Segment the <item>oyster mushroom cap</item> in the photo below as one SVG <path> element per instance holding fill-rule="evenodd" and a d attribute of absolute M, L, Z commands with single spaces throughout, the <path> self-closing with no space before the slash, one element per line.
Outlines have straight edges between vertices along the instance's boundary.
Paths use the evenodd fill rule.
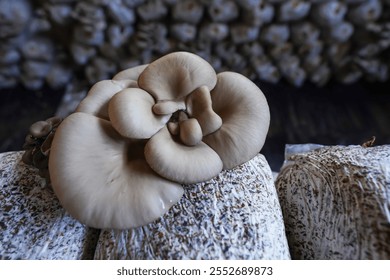
<path fill-rule="evenodd" d="M 168 121 L 171 115 L 157 115 L 153 113 L 152 108 L 155 103 L 153 98 L 150 94 L 143 90 L 138 88 L 129 88 L 121 91 L 113 96 L 109 103 L 108 110 L 110 119 L 113 127 L 123 136 L 127 138 L 144 139 L 150 138 L 152 136 L 162 128 Z"/>
<path fill-rule="evenodd" d="M 74 217 L 86 225 L 97 228 L 109 228 L 122 229 L 141 226 L 149 223 L 161 216 L 175 203 L 180 199 L 183 193 L 183 188 L 178 184 L 167 180 L 159 176 L 148 166 L 143 156 L 144 141 L 125 141 L 112 127 L 108 121 L 83 113 L 74 113 L 65 119 L 58 128 L 53 141 L 49 163 L 50 176 L 53 189 L 65 209 Z"/>
<path fill-rule="evenodd" d="M 217 75 L 218 81 L 216 86 L 211 93 L 212 105 L 214 112 L 222 118 L 223 123 L 219 130 L 204 137 L 203 142 L 210 146 L 219 155 L 223 162 L 223 169 L 230 169 L 251 159 L 260 151 L 264 144 L 269 127 L 270 121 L 270 114 L 268 104 L 263 93 L 251 80 L 240 74 L 232 72 L 223 72 Z"/>
<path fill-rule="evenodd" d="M 145 146 L 145 158 L 150 167 L 158 174 L 170 180 L 184 184 L 188 184 L 202 182 L 210 179 L 219 174 L 222 170 L 223 164 L 217 153 L 212 150 L 209 146 L 202 142 L 201 142 L 195 146 L 190 147 L 177 142 L 169 132 L 167 127 L 164 127 L 149 140 Z"/>
<path fill-rule="evenodd" d="M 145 65 L 141 65 L 126 69 L 117 73 L 113 78 L 113 80 L 136 80 L 134 81 L 138 80 L 139 75 L 143 72 L 148 65 L 149 64 L 143 64 Z"/>
<path fill-rule="evenodd" d="M 124 89 L 130 87 L 137 87 L 137 81 L 129 79 L 127 80 L 119 80 L 121 81 L 113 80 L 104 80 L 97 83 L 92 86 L 87 95 L 80 103 L 76 109 L 76 112 L 82 112 L 90 114 L 98 117 L 104 119 L 109 120 L 108 111 L 108 104 L 110 100 L 115 94 Z"/>
<path fill-rule="evenodd" d="M 211 90 L 215 85 L 217 80 L 215 71 L 213 68 L 207 61 L 200 57 L 191 53 L 185 52 L 175 52 L 166 55 L 150 63 L 140 75 L 138 79 L 138 83 L 139 87 L 150 93 L 157 101 L 164 100 L 174 100 L 183 98 L 200 86 L 206 86 Z"/>

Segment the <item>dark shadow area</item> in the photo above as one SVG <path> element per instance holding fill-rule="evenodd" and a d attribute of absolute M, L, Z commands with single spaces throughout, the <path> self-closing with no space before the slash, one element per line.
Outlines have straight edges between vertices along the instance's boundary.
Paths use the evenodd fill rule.
<path fill-rule="evenodd" d="M 44 120 L 54 115 L 61 100 L 63 94 L 63 90 L 55 90 L 44 88 L 38 91 L 31 91 L 19 86 L 18 88 L 0 90 L 0 152 L 13 151 L 21 150 L 30 125 L 39 120 Z"/>
<path fill-rule="evenodd" d="M 359 82 L 351 85 L 343 85 L 336 83 L 331 83 L 322 88 L 307 84 L 300 88 L 296 88 L 283 84 L 273 85 L 258 83 L 266 96 L 270 107 L 271 115 L 271 124 L 265 145 L 262 151 L 274 171 L 278 171 L 284 159 L 284 144 L 314 143 L 328 145 L 348 145 L 361 144 L 376 135 L 376 145 L 385 144 L 390 144 L 390 82 L 380 83 Z"/>

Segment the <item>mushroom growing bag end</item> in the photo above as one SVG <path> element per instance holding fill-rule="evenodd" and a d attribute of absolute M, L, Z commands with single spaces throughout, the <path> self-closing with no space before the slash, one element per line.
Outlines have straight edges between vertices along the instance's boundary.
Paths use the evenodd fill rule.
<path fill-rule="evenodd" d="M 390 259 L 390 254 L 390 163 L 390 145 L 385 145 L 372 147 L 350 146 L 331 146 L 293 145 L 286 149 L 289 155 L 275 183 L 283 213 L 291 255 L 292 259 Z M 304 147 L 315 148 L 310 151 L 302 151 Z"/>
<path fill-rule="evenodd" d="M 186 52 L 175 52 L 162 57 L 151 63 L 122 71 L 111 80 L 100 81 L 93 86 L 73 114 L 64 119 L 56 131 L 50 152 L 49 169 L 52 186 L 61 203 L 75 218 L 92 227 L 125 229 L 145 225 L 160 217 L 184 195 L 182 185 L 203 182 L 215 177 L 224 169 L 231 169 L 250 160 L 260 152 L 268 131 L 270 119 L 268 104 L 261 90 L 250 80 L 238 73 L 224 72 L 217 74 L 209 63 L 200 57 Z"/>

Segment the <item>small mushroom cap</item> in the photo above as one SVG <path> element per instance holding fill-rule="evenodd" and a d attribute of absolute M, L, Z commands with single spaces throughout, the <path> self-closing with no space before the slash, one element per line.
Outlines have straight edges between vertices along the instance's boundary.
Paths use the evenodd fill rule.
<path fill-rule="evenodd" d="M 209 63 L 200 57 L 191 53 L 185 52 L 175 52 L 164 56 L 148 65 L 140 75 L 138 81 L 139 87 L 153 95 L 157 101 L 164 100 L 174 100 L 183 98 L 199 87 L 205 85 L 211 90 L 216 85 L 216 75 L 215 71 Z"/>
<path fill-rule="evenodd" d="M 217 153 L 214 152 L 209 146 L 202 142 L 195 146 L 191 147 L 182 144 L 174 140 L 167 127 L 164 127 L 149 140 L 145 146 L 145 158 L 151 168 L 160 175 L 170 180 L 184 184 L 188 184 L 202 182 L 210 179 L 216 176 L 221 172 L 223 164 Z"/>
<path fill-rule="evenodd" d="M 122 71 L 116 74 L 113 78 L 113 80 L 133 80 L 137 81 L 139 76 L 144 70 L 148 65 L 149 64 L 143 64 L 145 65 L 141 65 L 130 68 Z"/>
<path fill-rule="evenodd" d="M 103 80 L 93 85 L 87 95 L 80 103 L 76 109 L 76 112 L 82 112 L 90 114 L 103 119 L 109 120 L 108 111 L 108 104 L 110 100 L 115 94 L 124 89 L 127 88 L 137 87 L 137 82 L 133 80 L 122 80 L 118 81 L 114 80 Z"/>
<path fill-rule="evenodd" d="M 202 139 L 203 136 L 201 127 L 196 119 L 192 118 L 189 118 L 191 119 L 181 121 L 179 124 L 179 129 L 180 139 L 185 145 L 190 146 L 194 146 L 200 143 Z M 168 129 L 169 131 L 169 126 Z"/>
<path fill-rule="evenodd" d="M 157 115 L 152 112 L 153 105 L 155 104 L 152 96 L 144 90 L 137 88 L 129 88 L 121 91 L 114 96 L 109 103 L 108 112 L 109 110 L 109 117 L 112 123 L 112 126 L 123 136 L 127 138 L 144 139 L 150 138 L 152 136 L 162 128 L 168 121 L 171 115 Z"/>
<path fill-rule="evenodd" d="M 38 138 L 44 137 L 45 136 L 51 131 L 52 127 L 52 125 L 46 121 L 38 121 L 36 122 L 30 126 L 30 133 L 33 137 Z"/>
<path fill-rule="evenodd" d="M 164 214 L 175 203 L 180 199 L 183 193 L 183 188 L 178 184 L 167 180 L 157 175 L 147 164 L 143 156 L 144 141 L 123 141 L 121 136 L 114 130 L 108 121 L 83 113 L 74 113 L 66 118 L 58 128 L 53 141 L 49 162 L 50 177 L 53 189 L 64 208 L 75 218 L 89 226 L 97 228 L 107 228 L 124 229 L 146 225 Z"/>
<path fill-rule="evenodd" d="M 222 160 L 225 169 L 230 169 L 251 159 L 260 151 L 264 144 L 269 127 L 270 121 L 270 114 L 268 104 L 263 93 L 251 80 L 240 74 L 232 72 L 223 72 L 217 75 L 218 79 L 217 86 L 212 90 L 211 94 L 213 110 L 222 118 L 223 123 L 220 129 L 215 132 L 204 137 L 203 141 L 216 151 Z"/>
<path fill-rule="evenodd" d="M 189 95 L 186 100 L 186 106 L 188 114 L 192 117 L 197 119 L 202 129 L 202 132 L 204 136 L 214 132 L 219 129 L 222 125 L 222 121 L 221 117 L 214 112 L 212 108 L 212 102 L 211 98 L 210 91 L 207 87 L 201 86 Z"/>

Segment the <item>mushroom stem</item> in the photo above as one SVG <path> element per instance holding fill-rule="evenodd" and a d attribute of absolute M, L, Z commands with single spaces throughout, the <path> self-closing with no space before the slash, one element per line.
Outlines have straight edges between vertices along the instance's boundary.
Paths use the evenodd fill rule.
<path fill-rule="evenodd" d="M 180 121 L 179 124 L 180 130 L 179 128 L 180 139 L 183 143 L 184 144 L 188 146 L 194 146 L 200 143 L 203 137 L 202 130 L 197 120 L 193 118 L 189 118 L 191 119 Z"/>

